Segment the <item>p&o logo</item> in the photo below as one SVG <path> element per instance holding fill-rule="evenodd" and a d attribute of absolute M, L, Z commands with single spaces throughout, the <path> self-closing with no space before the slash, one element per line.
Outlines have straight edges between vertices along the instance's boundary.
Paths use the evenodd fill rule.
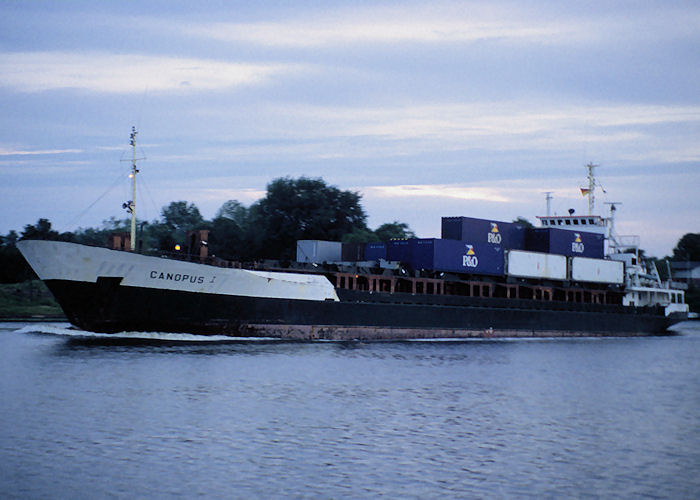
<path fill-rule="evenodd" d="M 585 248 L 580 235 L 579 233 L 574 233 L 575 239 L 572 243 L 572 252 L 577 253 L 583 253 Z"/>
<path fill-rule="evenodd" d="M 466 255 L 463 255 L 463 266 L 466 267 L 476 268 L 478 265 L 478 259 L 475 253 L 472 245 L 467 244 L 466 246 L 467 252 L 466 250 Z"/>
<path fill-rule="evenodd" d="M 500 244 L 502 240 L 502 236 L 499 231 L 497 223 L 491 223 L 491 229 L 487 236 L 488 243 Z"/>

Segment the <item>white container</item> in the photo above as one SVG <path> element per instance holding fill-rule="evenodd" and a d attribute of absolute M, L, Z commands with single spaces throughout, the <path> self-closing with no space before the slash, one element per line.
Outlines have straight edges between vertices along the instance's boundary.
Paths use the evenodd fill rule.
<path fill-rule="evenodd" d="M 508 276 L 531 278 L 562 280 L 566 280 L 566 257 L 561 255 L 522 251 L 518 250 L 511 250 L 508 252 L 507 267 L 507 271 Z"/>
<path fill-rule="evenodd" d="M 298 240 L 297 245 L 296 254 L 298 262 L 314 263 L 333 262 L 337 262 L 341 261 L 342 249 L 342 245 L 340 242 L 317 240 Z"/>
<path fill-rule="evenodd" d="M 571 261 L 571 276 L 574 281 L 616 284 L 622 284 L 624 281 L 624 266 L 623 262 L 610 260 L 585 258 L 581 257 L 574 257 Z"/>

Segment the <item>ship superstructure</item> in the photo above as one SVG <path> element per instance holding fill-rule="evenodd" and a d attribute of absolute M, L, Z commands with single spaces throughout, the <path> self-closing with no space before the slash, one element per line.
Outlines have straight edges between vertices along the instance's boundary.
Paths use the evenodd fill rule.
<path fill-rule="evenodd" d="M 609 207 L 609 214 L 607 218 L 595 214 L 596 189 L 602 189 L 595 176 L 596 165 L 590 163 L 586 166 L 588 173 L 588 187 L 581 189 L 581 193 L 588 198 L 588 215 L 576 215 L 572 209 L 567 216 L 538 216 L 542 227 L 555 227 L 563 230 L 592 232 L 605 235 L 606 243 L 606 259 L 624 263 L 624 295 L 621 303 L 626 306 L 663 306 L 667 315 L 679 313 L 688 313 L 689 309 L 684 300 L 684 292 L 681 283 L 673 282 L 669 274 L 668 280 L 662 280 L 655 264 L 640 258 L 640 237 L 636 235 L 619 235 L 615 230 L 615 216 L 620 202 L 606 202 Z"/>

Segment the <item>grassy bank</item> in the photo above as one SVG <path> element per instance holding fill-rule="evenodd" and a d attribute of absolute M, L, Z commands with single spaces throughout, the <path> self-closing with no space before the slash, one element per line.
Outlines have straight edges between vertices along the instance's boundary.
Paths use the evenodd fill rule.
<path fill-rule="evenodd" d="M 7 284 L 0 284 L 0 319 L 4 320 L 13 319 L 65 319 L 63 312 L 44 283 L 38 280 L 34 280 L 21 283 Z"/>

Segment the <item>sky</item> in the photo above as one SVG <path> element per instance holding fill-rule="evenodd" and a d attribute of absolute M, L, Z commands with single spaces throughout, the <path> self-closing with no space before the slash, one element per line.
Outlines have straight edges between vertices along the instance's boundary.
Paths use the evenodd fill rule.
<path fill-rule="evenodd" d="M 638 235 L 648 255 L 667 256 L 683 234 L 700 231 L 700 1 L 478 1 L 228 2 L 158 1 L 126 2 L 0 0 L 0 235 L 47 217 L 58 231 L 100 226 L 105 219 L 126 217 L 121 204 L 131 198 L 129 133 L 136 126 L 139 163 L 137 211 L 140 218 L 153 221 L 171 200 L 193 202 L 208 219 L 231 198 L 249 205 L 264 195 L 267 183 L 279 177 L 322 177 L 328 184 L 361 193 L 370 228 L 395 220 L 406 223 L 421 237 L 439 237 L 441 216 L 468 216 L 507 221 L 546 214 L 545 192 L 552 192 L 552 213 L 587 213 L 587 202 L 578 189 L 586 186 L 586 164 L 594 162 L 601 187 L 596 194 L 596 212 L 606 216 L 610 202 L 618 202 L 615 226 L 621 235 Z"/>

